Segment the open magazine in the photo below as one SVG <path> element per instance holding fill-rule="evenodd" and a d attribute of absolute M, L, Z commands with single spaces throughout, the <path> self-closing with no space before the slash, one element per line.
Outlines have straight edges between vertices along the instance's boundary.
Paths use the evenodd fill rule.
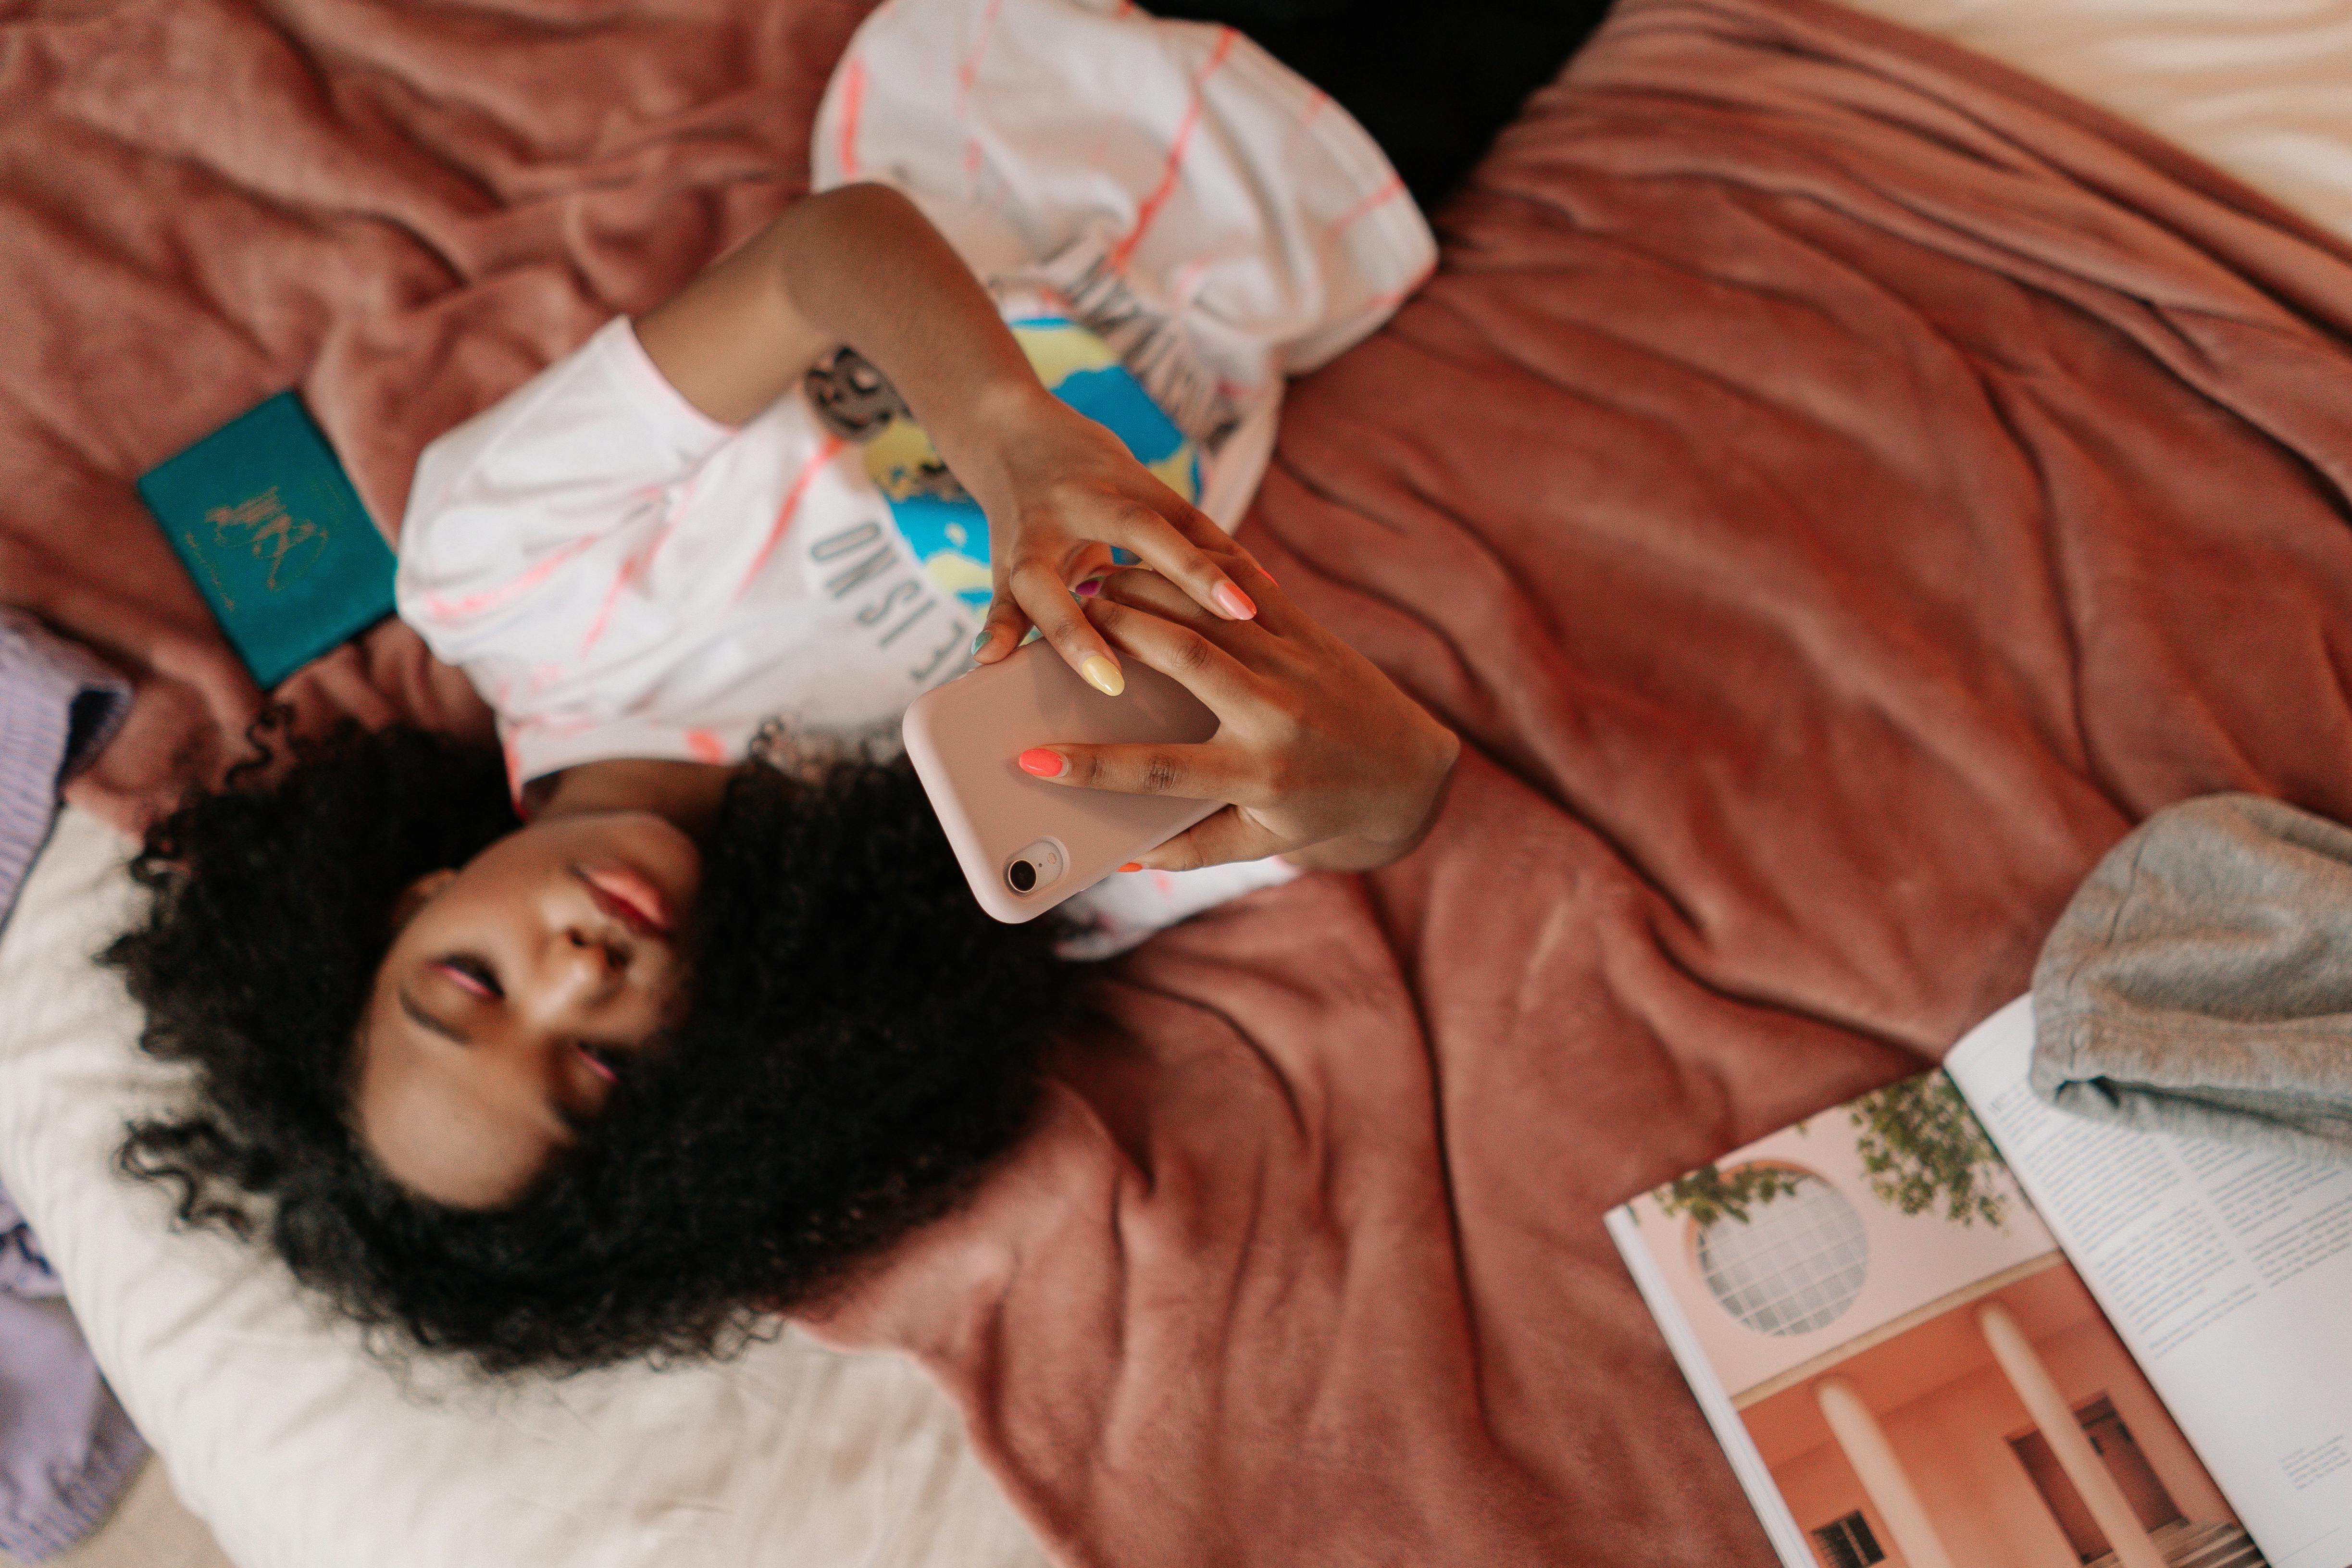
<path fill-rule="evenodd" d="M 2063 1568 L 2074 1563 L 2158 1568 L 2352 1568 L 2352 1167 L 2081 1121 L 2049 1108 L 2027 1084 L 2033 1034 L 2030 998 L 2021 998 L 1967 1035 L 1938 1072 L 1887 1088 L 1766 1138 L 1611 1213 L 1611 1230 L 1787 1568 Z"/>

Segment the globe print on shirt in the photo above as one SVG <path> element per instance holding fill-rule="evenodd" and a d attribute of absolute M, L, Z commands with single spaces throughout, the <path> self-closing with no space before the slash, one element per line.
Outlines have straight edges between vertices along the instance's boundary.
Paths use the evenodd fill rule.
<path fill-rule="evenodd" d="M 862 443 L 865 468 L 889 503 L 894 521 L 935 584 L 981 616 L 992 597 L 988 526 L 982 510 L 946 468 L 930 440 L 885 379 L 845 349 L 809 375 L 809 394 L 822 418 L 835 433 Z M 1198 447 L 1168 418 L 1098 335 L 1066 318 L 1034 315 L 1007 323 L 1044 385 L 1067 405 L 1108 428 L 1139 462 L 1189 503 L 1200 500 L 1201 478 Z"/>

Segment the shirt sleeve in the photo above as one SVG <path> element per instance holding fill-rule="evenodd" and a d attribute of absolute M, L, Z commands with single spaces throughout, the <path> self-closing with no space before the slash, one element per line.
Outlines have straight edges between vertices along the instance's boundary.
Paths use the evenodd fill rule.
<path fill-rule="evenodd" d="M 505 400 L 434 442 L 421 458 L 401 534 L 395 588 L 399 612 L 443 661 L 461 666 L 501 714 L 510 713 L 515 681 L 550 679 L 590 656 L 616 591 L 645 571 L 691 490 L 698 469 L 734 432 L 697 410 L 661 376 L 622 317 Z"/>

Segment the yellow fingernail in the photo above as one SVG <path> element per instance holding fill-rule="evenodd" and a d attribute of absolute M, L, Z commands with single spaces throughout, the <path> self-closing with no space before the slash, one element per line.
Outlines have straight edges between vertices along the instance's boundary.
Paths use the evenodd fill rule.
<path fill-rule="evenodd" d="M 1118 697 L 1124 690 L 1123 676 L 1116 665 L 1104 655 L 1093 655 L 1085 659 L 1081 667 L 1081 673 L 1087 680 L 1108 696 Z"/>

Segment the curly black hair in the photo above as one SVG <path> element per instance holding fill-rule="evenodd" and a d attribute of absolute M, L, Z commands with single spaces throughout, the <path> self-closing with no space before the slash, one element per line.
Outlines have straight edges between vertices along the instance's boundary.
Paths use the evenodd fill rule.
<path fill-rule="evenodd" d="M 1083 971 L 1054 957 L 1052 922 L 997 925 L 976 907 L 908 765 L 857 756 L 814 765 L 746 762 L 729 784 L 688 931 L 689 1011 L 583 1138 L 513 1205 L 489 1212 L 443 1206 L 406 1192 L 379 1169 L 352 1131 L 353 1041 L 400 890 L 431 869 L 457 866 L 517 826 L 497 753 L 409 728 L 342 729 L 268 751 L 215 791 L 193 796 L 150 830 L 131 874 L 154 895 L 147 915 L 105 952 L 147 1014 L 141 1045 L 153 1057 L 194 1067 L 194 1100 L 182 1111 L 132 1124 L 117 1159 L 123 1171 L 173 1189 L 180 1222 L 264 1235 L 299 1279 L 376 1332 L 470 1355 L 487 1371 L 583 1369 L 644 1355 L 660 1361 L 732 1352 L 788 1309 L 815 1302 L 890 1241 L 950 1208 L 1023 1129 L 1033 1107 L 1038 1059 Z"/>

